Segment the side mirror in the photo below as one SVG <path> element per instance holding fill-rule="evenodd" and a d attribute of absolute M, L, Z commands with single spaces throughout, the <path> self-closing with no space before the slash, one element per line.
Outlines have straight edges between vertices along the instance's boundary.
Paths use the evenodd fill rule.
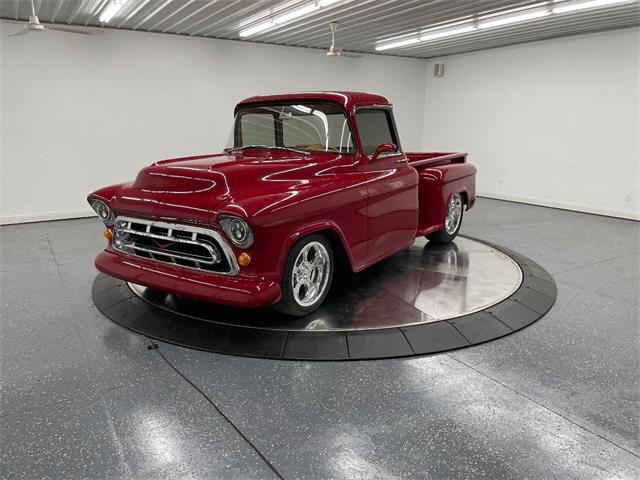
<path fill-rule="evenodd" d="M 391 143 L 385 143 L 387 144 L 382 144 L 378 146 L 371 157 L 370 161 L 373 162 L 382 157 L 387 156 L 387 154 L 394 154 L 397 152 L 397 148 L 395 144 Z"/>

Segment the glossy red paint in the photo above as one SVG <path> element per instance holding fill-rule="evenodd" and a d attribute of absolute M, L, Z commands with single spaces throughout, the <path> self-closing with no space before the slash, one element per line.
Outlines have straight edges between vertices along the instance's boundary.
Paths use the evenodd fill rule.
<path fill-rule="evenodd" d="M 418 190 L 420 207 L 419 224 L 417 236 L 421 236 L 442 229 L 449 199 L 455 193 L 463 194 L 464 202 L 469 210 L 475 203 L 475 183 L 476 167 L 466 162 L 467 154 L 433 153 L 406 153 L 410 165 L 418 171 L 420 181 Z"/>
<path fill-rule="evenodd" d="M 176 275 L 176 267 L 122 254 L 108 250 L 104 250 L 98 254 L 94 264 L 99 270 L 120 278 L 156 289 L 201 300 L 241 307 L 256 307 L 272 304 L 280 298 L 280 288 L 277 281 L 253 281 L 235 277 L 206 274 L 190 271 L 188 276 L 183 274 L 184 268 Z"/>
<path fill-rule="evenodd" d="M 357 109 L 371 107 L 391 109 L 389 101 L 383 96 L 353 92 L 311 92 L 252 97 L 242 101 L 235 109 L 251 104 L 306 101 L 321 101 L 337 103 L 345 109 L 352 129 L 356 152 L 352 154 L 321 152 L 300 153 L 283 150 L 248 150 L 159 161 L 141 170 L 134 182 L 102 188 L 88 196 L 104 200 L 116 215 L 182 224 L 191 224 L 215 230 L 226 237 L 218 222 L 219 215 L 234 215 L 245 219 L 253 230 L 254 242 L 248 249 L 242 249 L 228 242 L 235 258 L 244 251 L 251 256 L 251 263 L 233 276 L 206 273 L 131 256 L 115 251 L 111 242 L 96 260 L 96 267 L 106 274 L 168 292 L 223 304 L 248 307 L 271 305 L 280 299 L 280 281 L 289 249 L 300 238 L 313 232 L 323 232 L 343 249 L 354 271 L 359 271 L 413 243 L 416 237 L 442 229 L 449 197 L 454 193 L 462 193 L 469 209 L 475 202 L 475 168 L 466 162 L 466 154 L 420 153 L 387 152 L 374 160 L 363 152 L 355 118 Z"/>
<path fill-rule="evenodd" d="M 336 103 L 342 106 L 347 112 L 351 113 L 357 108 L 377 105 L 390 107 L 391 105 L 388 99 L 381 95 L 362 92 L 338 91 L 332 92 L 303 92 L 255 96 L 244 99 L 236 106 L 235 111 L 244 106 L 253 104 L 287 102 L 306 101 L 311 102 L 316 101 L 320 101 Z"/>

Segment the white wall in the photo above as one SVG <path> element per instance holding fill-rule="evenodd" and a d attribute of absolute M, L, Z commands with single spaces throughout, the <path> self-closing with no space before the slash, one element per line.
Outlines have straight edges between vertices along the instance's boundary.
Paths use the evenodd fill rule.
<path fill-rule="evenodd" d="M 368 55 L 358 59 L 324 57 L 322 51 L 155 34 L 115 31 L 89 37 L 56 33 L 34 34 L 10 39 L 5 36 L 18 27 L 0 23 L 1 82 L 0 177 L 0 223 L 80 216 L 91 212 L 85 200 L 86 193 L 102 186 L 132 179 L 141 167 L 159 159 L 220 151 L 225 145 L 232 121 L 232 109 L 237 101 L 250 95 L 283 91 L 343 89 L 371 91 L 389 96 L 394 104 L 403 147 L 420 150 L 422 141 L 424 93 L 424 61 Z"/>
<path fill-rule="evenodd" d="M 408 150 L 469 151 L 471 160 L 479 167 L 478 186 L 481 195 L 632 218 L 640 218 L 639 29 L 627 29 L 519 45 L 429 61 L 376 56 L 328 59 L 315 50 L 122 31 L 87 37 L 52 33 L 8 39 L 6 35 L 17 27 L 0 22 L 0 223 L 80 216 L 90 212 L 85 202 L 86 193 L 101 186 L 132 179 L 140 167 L 162 158 L 219 151 L 226 142 L 235 102 L 248 95 L 282 91 L 343 89 L 373 91 L 389 96 L 394 104 L 403 146 Z M 445 61 L 445 77 L 432 77 L 432 63 Z"/>
<path fill-rule="evenodd" d="M 633 28 L 525 44 L 430 60 L 427 69 L 424 146 L 428 150 L 461 150 L 470 152 L 470 160 L 478 166 L 478 193 L 485 196 L 631 218 L 640 219 L 640 127 L 639 28 Z M 433 63 L 445 63 L 445 76 L 440 78 L 433 77 Z"/>

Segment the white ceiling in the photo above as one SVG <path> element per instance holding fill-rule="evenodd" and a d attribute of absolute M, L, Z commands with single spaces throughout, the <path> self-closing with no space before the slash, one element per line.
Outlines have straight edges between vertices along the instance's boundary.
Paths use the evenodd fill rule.
<path fill-rule="evenodd" d="M 317 11 L 313 14 L 243 40 L 283 45 L 327 48 L 330 42 L 328 22 L 338 20 L 337 46 L 350 51 L 427 58 L 549 38 L 640 25 L 640 1 L 546 18 L 448 38 L 381 52 L 375 52 L 376 42 L 441 24 L 540 3 L 540 1 L 493 0 L 473 1 L 461 0 L 346 0 Z M 311 0 L 130 0 L 106 26 L 110 28 L 239 40 L 240 22 L 253 19 L 249 26 L 260 21 L 257 17 L 275 7 L 286 6 L 283 13 L 307 3 Z M 86 26 L 100 26 L 98 15 L 108 0 L 35 0 L 35 7 L 41 22 Z M 0 0 L 0 18 L 24 21 L 29 16 L 30 0 Z"/>

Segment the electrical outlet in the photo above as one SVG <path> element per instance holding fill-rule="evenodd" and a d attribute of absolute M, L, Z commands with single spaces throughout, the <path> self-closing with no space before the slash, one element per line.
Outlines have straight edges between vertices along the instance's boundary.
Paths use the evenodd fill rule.
<path fill-rule="evenodd" d="M 625 196 L 625 201 L 630 202 L 632 200 L 632 196 L 630 192 L 627 192 Z"/>

